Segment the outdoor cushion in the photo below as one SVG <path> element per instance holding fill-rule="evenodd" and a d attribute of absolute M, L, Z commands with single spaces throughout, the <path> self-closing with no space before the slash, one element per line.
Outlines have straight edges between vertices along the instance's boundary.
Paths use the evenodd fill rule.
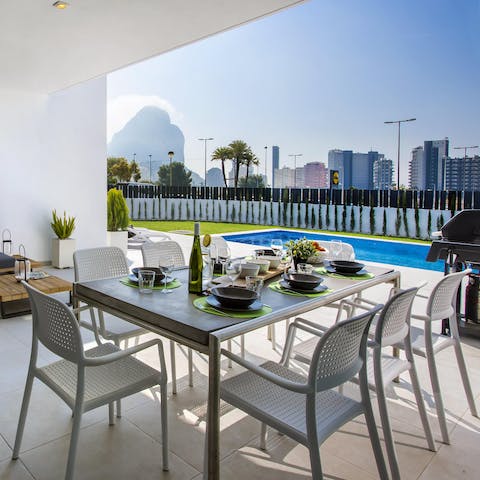
<path fill-rule="evenodd" d="M 15 264 L 15 259 L 12 257 L 8 255 L 1 253 L 0 254 L 0 270 L 5 269 L 13 269 Z"/>

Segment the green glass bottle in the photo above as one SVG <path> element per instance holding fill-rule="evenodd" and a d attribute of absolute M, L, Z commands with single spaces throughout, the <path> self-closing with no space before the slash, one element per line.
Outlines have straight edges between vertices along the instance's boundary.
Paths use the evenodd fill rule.
<path fill-rule="evenodd" d="M 197 221 L 194 225 L 194 237 L 192 249 L 190 258 L 189 267 L 189 293 L 202 294 L 202 279 L 203 261 L 200 240 L 200 225 Z"/>

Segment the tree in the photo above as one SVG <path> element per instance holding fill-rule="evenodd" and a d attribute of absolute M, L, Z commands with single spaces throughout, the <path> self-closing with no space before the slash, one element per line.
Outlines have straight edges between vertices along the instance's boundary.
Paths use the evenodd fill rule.
<path fill-rule="evenodd" d="M 136 182 L 138 182 L 141 178 L 141 172 L 138 164 L 134 159 L 130 164 L 131 177 L 133 177 L 133 181 Z"/>
<path fill-rule="evenodd" d="M 245 141 L 239 140 L 233 140 L 229 145 L 232 151 L 232 159 L 234 163 L 234 187 L 238 187 L 239 176 L 240 166 L 244 164 L 245 158 L 251 151 Z"/>
<path fill-rule="evenodd" d="M 186 169 L 183 163 L 179 162 L 173 162 L 170 164 L 166 164 L 161 166 L 158 171 L 159 184 L 169 186 L 169 185 L 176 186 L 191 186 L 191 172 Z"/>
<path fill-rule="evenodd" d="M 239 187 L 260 188 L 265 188 L 264 179 L 262 175 L 253 175 L 249 177 L 241 177 L 239 180 L 238 185 Z"/>
<path fill-rule="evenodd" d="M 107 179 L 108 183 L 129 182 L 133 175 L 134 181 L 138 181 L 141 177 L 140 169 L 137 163 L 133 161 L 129 164 L 127 160 L 123 157 L 108 157 L 107 160 Z"/>
<path fill-rule="evenodd" d="M 229 147 L 219 147 L 212 153 L 211 160 L 214 161 L 216 160 L 221 161 L 222 167 L 222 172 L 225 185 L 226 188 L 227 186 L 227 182 L 225 170 L 225 161 L 230 160 L 232 160 L 233 156 L 233 152 L 231 148 Z"/>
<path fill-rule="evenodd" d="M 259 165 L 259 160 L 257 156 L 252 152 L 250 147 L 248 147 L 244 155 L 243 164 L 247 167 L 246 176 L 247 182 L 248 184 L 249 171 L 250 167 Z"/>

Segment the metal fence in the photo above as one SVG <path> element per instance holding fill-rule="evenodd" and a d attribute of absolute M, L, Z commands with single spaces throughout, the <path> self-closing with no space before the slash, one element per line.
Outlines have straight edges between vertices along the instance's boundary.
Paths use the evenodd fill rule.
<path fill-rule="evenodd" d="M 235 200 L 334 205 L 343 205 L 403 208 L 416 208 L 420 209 L 457 211 L 463 209 L 480 208 L 480 191 L 456 191 L 376 190 L 370 190 L 348 189 L 350 190 L 276 188 L 190 187 L 148 185 L 125 183 L 119 183 L 108 187 L 120 189 L 126 198 L 175 198 L 209 200 Z"/>

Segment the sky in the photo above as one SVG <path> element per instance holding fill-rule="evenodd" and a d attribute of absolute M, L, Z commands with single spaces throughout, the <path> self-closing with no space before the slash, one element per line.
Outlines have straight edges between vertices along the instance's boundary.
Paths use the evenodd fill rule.
<path fill-rule="evenodd" d="M 204 177 L 204 143 L 197 138 L 214 137 L 208 144 L 207 153 L 236 139 L 245 140 L 261 160 L 260 173 L 265 171 L 265 146 L 267 146 L 267 166 L 270 178 L 272 145 L 280 146 L 280 166 L 294 167 L 292 154 L 302 154 L 297 160 L 297 166 L 316 161 L 327 163 L 329 149 L 341 149 L 362 152 L 376 150 L 397 162 L 397 127 L 383 122 L 415 117 L 416 121 L 402 125 L 400 171 L 402 185 L 408 183 L 408 164 L 412 149 L 427 140 L 450 139 L 450 156 L 463 156 L 463 150 L 452 150 L 456 146 L 480 145 L 480 0 L 311 0 L 303 4 L 115 72 L 108 76 L 107 140 L 145 105 L 157 105 L 166 110 L 185 135 L 185 164 Z"/>

